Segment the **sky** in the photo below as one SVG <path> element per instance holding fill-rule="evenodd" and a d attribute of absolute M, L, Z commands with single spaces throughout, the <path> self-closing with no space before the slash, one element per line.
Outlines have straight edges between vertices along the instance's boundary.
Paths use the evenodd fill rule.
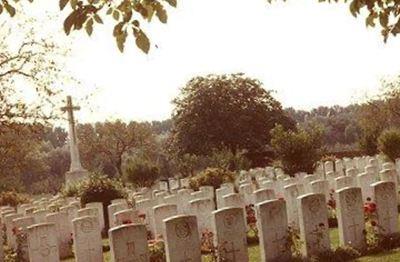
<path fill-rule="evenodd" d="M 127 120 L 162 120 L 170 117 L 173 107 L 171 100 L 179 94 L 179 90 L 191 77 L 213 73 L 233 73 L 242 72 L 263 82 L 263 87 L 275 91 L 274 95 L 284 106 L 308 110 L 321 105 L 346 105 L 362 100 L 378 91 L 381 78 L 400 74 L 400 39 L 391 38 L 385 45 L 378 30 L 366 28 L 364 18 L 354 18 L 350 13 L 346 4 L 334 4 L 320 3 L 316 0 L 297 0 L 268 4 L 266 0 L 178 0 L 178 8 L 169 10 L 169 20 L 166 25 L 156 22 L 144 25 L 152 42 L 152 48 L 149 55 L 142 54 L 135 46 L 132 38 L 128 39 L 126 50 L 122 55 L 118 50 L 108 25 L 97 26 L 91 38 L 83 31 L 74 33 L 68 39 L 72 51 L 64 68 L 82 83 L 80 88 L 70 90 L 70 86 L 62 87 L 75 98 L 92 91 L 90 108 L 83 108 L 77 117 L 81 123 L 117 119 Z M 67 13 L 62 13 L 60 18 L 50 22 L 48 27 L 60 32 L 60 38 L 65 37 L 61 31 L 63 19 Z M 56 1 L 48 1 L 45 9 L 58 14 Z M 43 5 L 42 1 L 33 5 Z"/>

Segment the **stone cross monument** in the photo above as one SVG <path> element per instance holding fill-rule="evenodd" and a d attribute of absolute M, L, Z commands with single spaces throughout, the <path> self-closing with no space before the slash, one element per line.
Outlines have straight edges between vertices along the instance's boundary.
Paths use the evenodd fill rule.
<path fill-rule="evenodd" d="M 66 174 L 66 184 L 72 184 L 84 179 L 88 177 L 88 171 L 83 168 L 80 161 L 80 157 L 78 148 L 78 144 L 76 132 L 74 116 L 73 111 L 76 110 L 80 110 L 80 106 L 73 106 L 71 96 L 67 96 L 67 105 L 61 108 L 61 110 L 68 113 L 69 129 L 69 139 L 70 153 L 71 161 L 70 170 Z"/>

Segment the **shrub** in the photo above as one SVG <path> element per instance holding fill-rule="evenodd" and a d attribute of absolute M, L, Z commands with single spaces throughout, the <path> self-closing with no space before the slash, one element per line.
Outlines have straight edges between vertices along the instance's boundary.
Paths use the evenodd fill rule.
<path fill-rule="evenodd" d="M 230 182 L 234 182 L 235 178 L 235 173 L 232 172 L 225 169 L 217 168 L 208 168 L 190 179 L 190 187 L 195 190 L 197 190 L 202 186 L 212 186 L 215 188 L 219 188 L 221 184 Z"/>
<path fill-rule="evenodd" d="M 28 203 L 29 201 L 28 197 L 25 196 L 25 195 L 18 193 L 14 191 L 7 191 L 9 192 L 4 192 L 0 193 L 0 206 L 5 206 L 9 205 L 10 206 L 15 207 L 19 204 Z"/>
<path fill-rule="evenodd" d="M 95 202 L 102 202 L 103 204 L 104 215 L 106 227 L 108 227 L 109 223 L 107 213 L 107 207 L 111 204 L 111 200 L 121 198 L 127 198 L 127 194 L 121 182 L 117 180 L 109 178 L 103 175 L 97 174 L 91 174 L 88 179 L 81 182 L 77 184 L 65 187 L 62 193 L 64 197 L 71 196 L 79 196 L 81 199 L 81 203 L 83 207 L 86 203 Z"/>
<path fill-rule="evenodd" d="M 159 177 L 160 172 L 158 167 L 153 163 L 148 160 L 136 158 L 137 159 L 132 159 L 127 162 L 124 167 L 124 174 L 126 179 L 134 185 L 138 187 L 151 187 L 154 183 Z"/>
<path fill-rule="evenodd" d="M 382 132 L 378 139 L 378 144 L 379 150 L 385 154 L 391 161 L 395 161 L 396 158 L 400 157 L 400 130 L 396 129 L 389 129 L 391 130 L 386 130 Z"/>
<path fill-rule="evenodd" d="M 228 149 L 228 148 L 224 148 L 220 150 L 213 149 L 212 153 L 208 158 L 208 162 L 209 162 L 208 166 L 211 167 L 226 169 L 232 171 L 245 170 L 249 169 L 251 165 L 250 160 L 247 159 L 245 155 L 246 151 L 239 151 L 235 153 Z"/>
<path fill-rule="evenodd" d="M 292 130 L 284 130 L 283 126 L 277 125 L 271 132 L 272 139 L 271 140 L 271 144 L 277 157 L 280 161 L 284 172 L 292 176 L 298 172 L 302 172 L 313 173 L 316 162 L 320 159 L 321 155 L 322 135 L 323 133 L 321 128 L 315 127 L 309 130 L 302 129 Z"/>

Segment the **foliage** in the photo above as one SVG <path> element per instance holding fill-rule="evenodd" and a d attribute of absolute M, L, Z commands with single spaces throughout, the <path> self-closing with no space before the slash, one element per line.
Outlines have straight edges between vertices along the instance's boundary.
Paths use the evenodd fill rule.
<path fill-rule="evenodd" d="M 158 166 L 148 160 L 139 158 L 135 158 L 127 161 L 127 162 L 124 166 L 124 175 L 126 180 L 130 182 L 137 187 L 151 187 L 159 177 L 160 172 Z"/>
<path fill-rule="evenodd" d="M 320 160 L 322 143 L 321 138 L 323 133 L 319 127 L 315 127 L 309 130 L 307 130 L 300 128 L 294 131 L 292 130 L 285 131 L 283 127 L 278 125 L 271 132 L 272 137 L 271 144 L 276 154 L 282 165 L 283 169 L 287 174 L 292 175 L 298 172 L 302 172 L 313 173 L 317 161 Z"/>
<path fill-rule="evenodd" d="M 165 246 L 164 241 L 160 240 L 152 240 L 154 241 L 149 241 L 149 249 L 150 259 L 149 257 L 150 262 L 164 262 L 166 261 Z"/>
<path fill-rule="evenodd" d="M 9 191 L 5 192 L 1 192 L 0 195 L 0 206 L 10 206 L 15 207 L 20 204 L 27 203 L 29 203 L 29 198 L 26 196 L 22 194 L 18 193 L 14 191 Z"/>
<path fill-rule="evenodd" d="M 118 120 L 113 122 L 98 122 L 94 125 L 89 124 L 77 125 L 77 132 L 80 145 L 81 158 L 84 166 L 89 170 L 106 173 L 110 176 L 118 176 L 122 175 L 122 165 L 124 160 L 124 156 L 129 153 L 136 154 L 149 155 L 154 154 L 154 147 L 155 141 L 149 124 L 133 122 L 127 123 Z"/>
<path fill-rule="evenodd" d="M 226 169 L 232 171 L 248 170 L 249 169 L 251 165 L 250 160 L 247 159 L 245 155 L 245 151 L 238 151 L 235 153 L 230 150 L 226 148 L 221 148 L 223 149 L 219 150 L 214 149 L 211 154 L 208 158 L 208 167 L 212 167 Z"/>
<path fill-rule="evenodd" d="M 142 23 L 147 21 L 151 21 L 155 15 L 161 23 L 166 23 L 168 19 L 168 15 L 165 6 L 177 7 L 177 0 L 136 1 L 124 0 L 115 1 L 101 0 L 59 0 L 59 4 L 60 10 L 64 10 L 68 5 L 71 11 L 64 21 L 64 30 L 67 35 L 73 30 L 85 30 L 88 35 L 91 36 L 95 25 L 103 24 L 103 20 L 108 16 L 114 25 L 113 35 L 116 40 L 118 48 L 123 51 L 127 37 L 131 34 L 134 38 L 136 44 L 143 52 L 148 53 L 150 46 L 150 41 L 143 30 Z M 367 13 L 365 21 L 367 26 L 374 27 L 379 27 L 385 43 L 390 35 L 395 36 L 400 33 L 400 19 L 398 16 L 398 12 L 400 5 L 397 1 L 384 2 L 379 0 L 351 0 L 349 6 L 351 14 L 356 17 L 361 13 Z M 17 13 L 16 4 L 19 0 L 0 1 L 0 13 L 7 13 L 12 17 Z M 333 1 L 325 0 L 321 1 L 330 3 Z M 269 4 L 276 1 L 268 0 Z M 334 2 L 339 2 L 339 0 L 335 0 Z M 31 2 L 34 0 L 27 0 Z"/>
<path fill-rule="evenodd" d="M 396 158 L 400 157 L 400 130 L 396 129 L 390 129 L 382 132 L 378 139 L 378 142 L 379 150 L 387 156 L 390 160 L 394 162 Z"/>
<path fill-rule="evenodd" d="M 104 215 L 106 226 L 107 228 L 108 226 L 107 206 L 111 204 L 111 200 L 121 198 L 127 198 L 127 194 L 122 184 L 119 180 L 112 179 L 100 174 L 91 174 L 88 179 L 81 182 L 76 185 L 73 185 L 71 190 L 69 186 L 65 187 L 62 193 L 64 197 L 71 196 L 75 192 L 77 192 L 79 197 L 80 197 L 82 206 L 85 206 L 86 203 L 95 202 L 102 202 L 103 204 Z M 75 187 L 77 187 L 77 191 L 76 190 Z"/>
<path fill-rule="evenodd" d="M 272 97 L 271 92 L 262 88 L 261 82 L 247 77 L 242 74 L 233 74 L 231 75 L 212 75 L 196 77 L 191 80 L 181 89 L 181 93 L 173 102 L 175 107 L 172 119 L 174 124 L 169 145 L 171 150 L 176 152 L 180 155 L 186 154 L 207 155 L 214 149 L 220 150 L 226 148 L 234 152 L 241 150 L 256 151 L 263 151 L 266 144 L 268 144 L 270 139 L 269 131 L 278 123 L 286 127 L 293 127 L 294 123 L 283 110 L 280 103 Z"/>
<path fill-rule="evenodd" d="M 203 171 L 190 179 L 190 186 L 192 189 L 197 190 L 202 186 L 213 186 L 215 189 L 220 187 L 221 184 L 226 183 L 230 183 L 234 182 L 235 178 L 235 174 L 233 172 L 219 168 L 208 168 Z"/>

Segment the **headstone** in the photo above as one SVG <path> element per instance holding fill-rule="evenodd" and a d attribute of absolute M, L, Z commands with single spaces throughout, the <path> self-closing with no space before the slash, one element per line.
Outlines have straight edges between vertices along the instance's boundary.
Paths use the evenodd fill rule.
<path fill-rule="evenodd" d="M 61 259 L 66 258 L 72 256 L 72 248 L 70 243 L 71 241 L 71 235 L 70 228 L 69 224 L 72 222 L 68 220 L 68 214 L 65 212 L 58 212 L 56 213 L 52 213 L 47 215 L 47 219 L 48 223 L 52 223 L 55 224 L 56 229 L 59 252 L 59 254 Z"/>
<path fill-rule="evenodd" d="M 313 193 L 320 193 L 325 195 L 325 199 L 328 201 L 330 197 L 330 189 L 329 182 L 326 180 L 316 180 L 311 183 L 311 187 L 313 191 Z"/>
<path fill-rule="evenodd" d="M 94 208 L 98 209 L 99 219 L 100 227 L 102 231 L 105 229 L 104 209 L 102 202 L 91 202 L 86 204 L 86 208 Z"/>
<path fill-rule="evenodd" d="M 115 204 L 122 203 L 127 204 L 127 200 L 124 198 L 117 198 L 119 199 L 115 199 L 111 200 L 111 204 Z"/>
<path fill-rule="evenodd" d="M 102 241 L 99 222 L 98 218 L 91 216 L 84 217 L 77 218 L 72 221 L 73 225 L 73 238 L 75 257 L 76 262 L 98 262 L 103 261 L 103 252 Z"/>
<path fill-rule="evenodd" d="M 370 185 L 374 183 L 375 183 L 376 179 L 374 174 L 366 173 L 362 173 L 358 175 L 357 176 L 357 185 L 361 188 L 362 192 L 363 202 L 366 202 L 368 197 L 369 198 L 372 199 L 373 197 L 373 191 Z"/>
<path fill-rule="evenodd" d="M 216 210 L 215 209 L 215 205 L 213 200 L 209 199 L 197 199 L 199 200 L 194 200 L 190 201 L 191 210 L 190 212 L 197 217 L 198 228 L 200 237 L 204 232 L 208 231 L 211 232 L 212 228 L 212 224 L 211 220 L 212 216 L 212 211 Z"/>
<path fill-rule="evenodd" d="M 242 196 L 238 193 L 230 193 L 232 194 L 225 195 L 223 198 L 223 207 L 238 207 L 243 208 L 245 207 L 245 203 Z"/>
<path fill-rule="evenodd" d="M 365 222 L 362 197 L 361 188 L 357 187 L 346 187 L 336 191 L 337 214 L 339 234 L 340 246 L 350 246 L 354 248 L 359 250 L 363 250 L 365 246 L 365 238 L 364 234 L 365 226 Z"/>
<path fill-rule="evenodd" d="M 242 197 L 245 204 L 245 205 L 249 205 L 253 203 L 254 203 L 253 192 L 252 184 L 248 183 L 240 185 L 239 189 L 239 193 Z"/>
<path fill-rule="evenodd" d="M 317 255 L 324 252 L 329 250 L 330 248 L 329 229 L 327 208 L 325 196 L 324 194 L 306 194 L 299 197 L 298 198 L 299 215 L 300 235 L 300 239 L 303 243 L 301 250 L 303 255 L 309 257 L 313 255 Z"/>
<path fill-rule="evenodd" d="M 163 229 L 163 225 L 162 221 L 167 218 L 177 215 L 177 207 L 178 206 L 174 205 L 162 204 L 164 205 L 160 205 L 153 207 L 153 223 L 155 231 L 155 238 L 158 238 L 158 236 L 162 236 Z"/>
<path fill-rule="evenodd" d="M 16 237 L 14 233 L 13 223 L 12 223 L 14 219 L 21 218 L 23 214 L 19 214 L 13 213 L 5 216 L 3 220 L 6 228 L 7 243 L 11 248 L 16 249 L 17 244 L 16 241 Z"/>
<path fill-rule="evenodd" d="M 108 210 L 109 228 L 116 226 L 116 224 L 114 218 L 114 214 L 119 211 L 123 210 L 128 209 L 128 204 L 125 202 L 117 202 L 119 203 L 112 204 L 108 206 L 107 210 Z"/>
<path fill-rule="evenodd" d="M 354 177 L 350 176 L 342 176 L 335 179 L 335 190 L 339 190 L 346 187 L 354 187 L 355 185 L 355 181 Z"/>
<path fill-rule="evenodd" d="M 20 239 L 16 241 L 16 247 L 19 253 L 19 258 L 22 262 L 29 261 L 29 252 L 27 235 L 28 233 L 27 229 L 28 227 L 33 225 L 34 223 L 34 218 L 31 216 L 27 216 L 25 217 L 17 218 L 12 221 L 12 225 L 16 234 L 15 233 L 17 240 L 18 238 Z M 1 258 L 0 261 L 2 261 Z"/>
<path fill-rule="evenodd" d="M 179 214 L 189 214 L 190 212 L 190 203 L 189 205 L 191 190 L 187 189 L 181 189 L 177 191 L 178 197 L 179 200 L 177 205 Z"/>
<path fill-rule="evenodd" d="M 55 225 L 51 223 L 42 223 L 33 225 L 27 228 L 28 236 L 28 245 L 30 262 L 56 262 L 60 261 L 58 247 L 56 229 Z"/>
<path fill-rule="evenodd" d="M 127 209 L 125 210 L 119 211 L 115 213 L 114 214 L 114 221 L 116 222 L 116 226 L 122 225 L 125 224 L 140 224 L 141 222 L 139 216 L 139 211 L 137 210 L 131 209 Z"/>
<path fill-rule="evenodd" d="M 42 210 L 38 210 L 32 213 L 33 216 L 35 220 L 35 223 L 39 224 L 40 223 L 46 223 L 46 217 L 48 213 L 49 215 L 50 211 L 48 210 L 40 209 Z"/>
<path fill-rule="evenodd" d="M 383 235 L 389 235 L 398 232 L 398 220 L 397 201 L 396 196 L 397 198 L 396 190 L 394 182 L 386 181 L 380 181 L 382 182 L 377 182 L 371 185 L 373 192 L 373 200 L 376 205 L 376 210 L 378 229 L 379 233 Z"/>
<path fill-rule="evenodd" d="M 287 248 L 288 230 L 286 207 L 286 201 L 276 199 L 262 202 L 256 205 L 257 227 L 259 231 L 260 244 L 261 260 L 262 262 L 271 261 L 285 261 L 289 259 L 291 255 L 291 250 Z"/>
<path fill-rule="evenodd" d="M 299 229 L 299 223 L 298 206 L 297 197 L 304 194 L 304 186 L 301 184 L 294 184 L 287 186 L 284 188 L 284 192 L 286 203 L 287 212 L 288 220 L 288 225 L 296 229 Z"/>
<path fill-rule="evenodd" d="M 254 202 L 255 204 L 263 202 L 267 200 L 271 200 L 276 198 L 276 196 L 274 190 L 270 189 L 260 189 L 255 191 L 254 192 Z"/>
<path fill-rule="evenodd" d="M 185 215 L 179 215 L 168 218 L 164 220 L 164 226 L 165 248 L 166 252 L 167 262 L 183 261 L 192 262 L 202 262 L 201 257 L 200 236 L 198 232 L 198 228 L 196 218 L 195 216 Z"/>
<path fill-rule="evenodd" d="M 216 190 L 216 194 L 217 206 L 218 208 L 222 208 L 224 205 L 223 198 L 224 196 L 229 194 L 234 193 L 234 188 L 229 186 L 225 186 Z"/>
<path fill-rule="evenodd" d="M 132 261 L 149 262 L 149 253 L 147 239 L 147 231 L 145 226 L 140 224 L 128 224 L 115 227 L 109 230 L 110 245 L 111 253 L 111 261 L 120 262 L 128 262 Z"/>
<path fill-rule="evenodd" d="M 249 261 L 247 248 L 246 231 L 246 226 L 245 221 L 243 215 L 243 209 L 235 207 L 228 207 L 213 212 L 213 220 L 214 244 L 217 248 L 218 255 L 219 261 L 242 261 L 244 262 Z"/>

